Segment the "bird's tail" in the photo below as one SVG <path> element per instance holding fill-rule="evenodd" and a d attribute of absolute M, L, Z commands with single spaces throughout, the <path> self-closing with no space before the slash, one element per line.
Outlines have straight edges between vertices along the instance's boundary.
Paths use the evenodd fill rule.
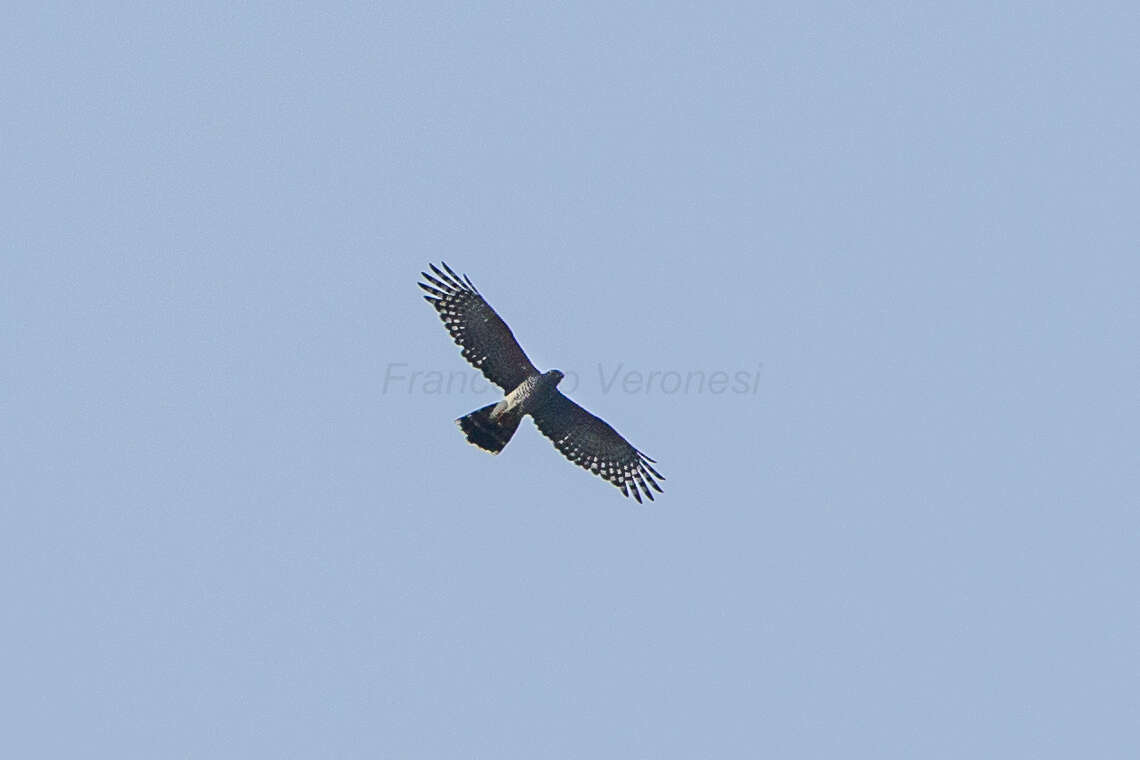
<path fill-rule="evenodd" d="M 492 419 L 491 413 L 497 404 L 490 404 L 456 420 L 469 442 L 493 454 L 498 454 L 507 444 L 517 429 L 521 420 L 521 415 L 506 413 Z"/>

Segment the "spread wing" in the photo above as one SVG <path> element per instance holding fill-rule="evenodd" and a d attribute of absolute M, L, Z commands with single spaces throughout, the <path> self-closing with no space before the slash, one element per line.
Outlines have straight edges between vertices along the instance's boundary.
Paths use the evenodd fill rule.
<path fill-rule="evenodd" d="M 429 284 L 418 283 L 429 295 L 424 297 L 436 310 L 454 340 L 462 349 L 462 355 L 489 380 L 509 393 L 527 378 L 539 373 L 514 337 L 510 329 L 478 292 L 465 274 L 461 279 L 443 262 L 443 272 L 433 264 L 429 266 L 436 276 L 421 273 Z"/>
<path fill-rule="evenodd" d="M 666 479 L 650 466 L 654 461 L 637 450 L 604 421 L 584 409 L 555 389 L 549 400 L 531 414 L 543 435 L 551 439 L 557 449 L 570 461 L 602 477 L 620 489 L 626 497 L 631 493 L 641 503 L 641 491 L 653 501 L 653 494 L 648 486 L 662 492 L 654 477 Z"/>

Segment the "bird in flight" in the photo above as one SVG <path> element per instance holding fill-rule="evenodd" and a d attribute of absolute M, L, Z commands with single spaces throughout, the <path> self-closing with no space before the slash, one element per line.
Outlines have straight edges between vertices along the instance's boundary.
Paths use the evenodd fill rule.
<path fill-rule="evenodd" d="M 530 361 L 507 325 L 484 299 L 466 275 L 460 277 L 443 262 L 443 271 L 429 263 L 433 274 L 421 273 L 426 282 L 417 283 L 428 295 L 424 297 L 435 309 L 465 358 L 489 380 L 503 389 L 506 394 L 503 399 L 456 420 L 469 442 L 493 454 L 498 454 L 510 440 L 525 415 L 531 415 L 537 427 L 568 460 L 611 482 L 627 497 L 631 494 L 640 502 L 642 493 L 653 501 L 653 489 L 663 492 L 654 477 L 665 480 L 652 466 L 655 461 L 637 450 L 608 424 L 563 395 L 556 387 L 565 375 L 557 369 L 541 373 Z"/>

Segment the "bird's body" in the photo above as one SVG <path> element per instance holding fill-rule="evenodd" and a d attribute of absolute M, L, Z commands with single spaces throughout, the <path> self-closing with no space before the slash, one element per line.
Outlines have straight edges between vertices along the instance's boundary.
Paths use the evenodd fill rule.
<path fill-rule="evenodd" d="M 506 393 L 503 399 L 461 417 L 457 422 L 470 442 L 494 454 L 499 453 L 511 439 L 524 416 L 531 415 L 540 431 L 571 461 L 610 481 L 628 497 L 631 493 L 640 502 L 642 493 L 653 500 L 652 489 L 662 490 L 654 478 L 665 479 L 649 464 L 654 461 L 638 451 L 605 422 L 571 401 L 556 388 L 564 374 L 556 369 L 542 373 L 531 363 L 506 324 L 485 301 L 467 277 L 459 277 L 444 263 L 443 271 L 431 264 L 435 276 L 422 273 L 429 284 L 419 284 L 429 294 L 426 299 L 436 310 L 466 359 Z"/>
<path fill-rule="evenodd" d="M 514 434 L 522 418 L 540 408 L 552 397 L 552 393 L 564 375 L 556 369 L 546 373 L 531 375 L 500 401 L 477 410 L 456 420 L 470 442 L 493 454 L 498 454 Z"/>
<path fill-rule="evenodd" d="M 537 374 L 529 377 L 513 390 L 508 393 L 495 407 L 492 413 L 492 417 L 512 413 L 523 415 L 531 413 L 550 397 L 552 392 L 564 376 L 560 370 L 552 370 L 542 374 Z"/>

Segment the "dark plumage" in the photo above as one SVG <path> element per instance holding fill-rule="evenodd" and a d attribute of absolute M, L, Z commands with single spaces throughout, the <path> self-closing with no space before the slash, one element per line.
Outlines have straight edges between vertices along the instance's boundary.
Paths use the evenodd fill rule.
<path fill-rule="evenodd" d="M 556 387 L 564 375 L 557 370 L 542 373 L 532 364 L 506 324 L 483 298 L 466 275 L 460 277 L 443 262 L 442 269 L 429 265 L 434 275 L 422 273 L 426 283 L 418 284 L 428 295 L 424 297 L 435 309 L 465 358 L 507 394 L 501 401 L 475 411 L 457 420 L 468 441 L 494 454 L 499 453 L 514 434 L 523 416 L 530 414 L 539 429 L 567 459 L 609 481 L 628 496 L 632 494 L 640 503 L 642 494 L 653 500 L 653 490 L 663 492 L 655 478 L 665 480 L 652 466 L 654 461 L 637 450 L 609 425 L 562 394 Z"/>

